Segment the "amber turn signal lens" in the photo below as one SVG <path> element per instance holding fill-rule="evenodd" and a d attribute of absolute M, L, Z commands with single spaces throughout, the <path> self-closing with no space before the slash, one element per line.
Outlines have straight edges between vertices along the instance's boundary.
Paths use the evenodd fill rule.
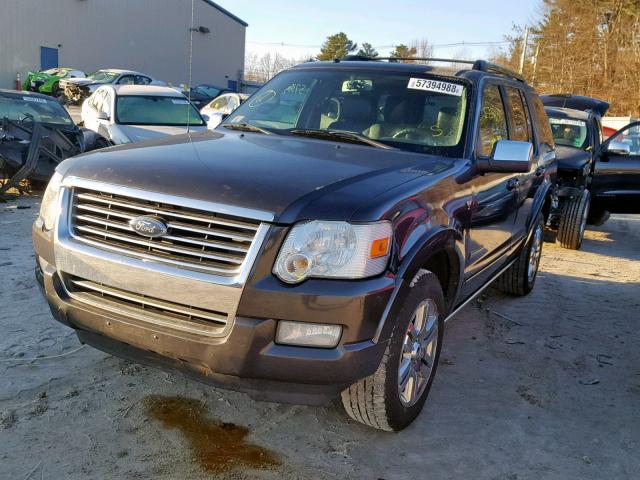
<path fill-rule="evenodd" d="M 372 242 L 370 252 L 370 258 L 376 258 L 388 255 L 389 250 L 390 242 L 390 237 L 385 237 L 387 238 L 377 239 Z"/>

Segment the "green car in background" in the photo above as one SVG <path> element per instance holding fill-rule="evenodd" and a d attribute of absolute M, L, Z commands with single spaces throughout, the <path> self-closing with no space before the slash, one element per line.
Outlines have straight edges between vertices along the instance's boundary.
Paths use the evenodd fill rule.
<path fill-rule="evenodd" d="M 28 72 L 27 76 L 22 86 L 22 90 L 35 92 L 50 95 L 57 97 L 62 93 L 59 88 L 59 80 L 65 78 L 83 78 L 87 75 L 82 71 L 70 68 L 60 67 L 40 72 Z"/>

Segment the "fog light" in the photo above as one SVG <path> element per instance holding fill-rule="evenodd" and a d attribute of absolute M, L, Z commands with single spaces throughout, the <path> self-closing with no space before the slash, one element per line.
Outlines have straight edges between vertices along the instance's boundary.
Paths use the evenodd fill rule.
<path fill-rule="evenodd" d="M 342 331 L 342 326 L 338 325 L 333 325 L 310 323 L 286 321 L 279 321 L 276 336 L 276 342 L 282 344 L 313 347 L 334 348 L 339 342 Z"/>

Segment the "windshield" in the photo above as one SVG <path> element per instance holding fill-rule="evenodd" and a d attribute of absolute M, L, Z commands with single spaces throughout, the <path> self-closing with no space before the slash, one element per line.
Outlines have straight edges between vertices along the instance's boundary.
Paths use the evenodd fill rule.
<path fill-rule="evenodd" d="M 97 82 L 107 83 L 111 83 L 118 77 L 117 73 L 105 71 L 98 71 L 90 74 L 87 78 L 94 80 Z"/>
<path fill-rule="evenodd" d="M 205 85 L 202 85 L 195 87 L 194 90 L 195 91 L 206 96 L 212 97 L 216 97 L 220 94 L 222 90 L 218 88 L 210 86 Z"/>
<path fill-rule="evenodd" d="M 128 96 L 118 96 L 116 107 L 116 120 L 118 124 L 133 125 L 181 126 L 186 126 L 189 124 L 195 126 L 200 126 L 206 124 L 195 107 L 186 99 L 177 97 L 149 96 Z"/>
<path fill-rule="evenodd" d="M 73 121 L 61 105 L 57 102 L 38 97 L 25 96 L 19 97 L 8 97 L 0 96 L 0 119 L 8 118 L 10 120 L 42 123 L 62 125 L 73 125 Z"/>
<path fill-rule="evenodd" d="M 281 134 L 313 133 L 338 131 L 354 133 L 383 144 L 406 150 L 462 157 L 468 90 L 462 80 L 422 74 L 340 69 L 334 68 L 323 70 L 315 69 L 296 69 L 282 72 L 252 96 L 230 115 L 223 125 L 249 124 Z"/>
<path fill-rule="evenodd" d="M 566 118 L 549 117 L 549 120 L 554 140 L 556 144 L 576 148 L 586 148 L 588 134 L 586 122 L 581 120 Z"/>

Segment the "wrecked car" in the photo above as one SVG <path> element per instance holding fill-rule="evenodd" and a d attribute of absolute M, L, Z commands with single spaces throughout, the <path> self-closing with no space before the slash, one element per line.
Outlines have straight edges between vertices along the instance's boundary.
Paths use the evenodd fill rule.
<path fill-rule="evenodd" d="M 424 64 L 348 60 L 306 63 L 280 73 L 231 114 L 216 130 L 113 147 L 62 163 L 49 184 L 33 229 L 37 278 L 57 320 L 75 329 L 80 341 L 125 358 L 183 372 L 219 386 L 245 391 L 256 399 L 318 405 L 340 396 L 347 413 L 357 421 L 382 430 L 402 430 L 417 417 L 426 401 L 439 363 L 445 321 L 496 279 L 500 290 L 518 296 L 529 294 L 536 281 L 556 162 L 547 117 L 535 91 L 517 74 L 483 61 L 460 62 L 465 68 L 453 71 Z"/>
<path fill-rule="evenodd" d="M 632 123 L 612 135 L 605 142 L 602 131 L 602 118 L 608 110 L 609 104 L 602 100 L 576 95 L 555 94 L 541 96 L 550 124 L 555 143 L 558 163 L 557 188 L 557 203 L 551 214 L 549 227 L 562 247 L 570 249 L 580 249 L 587 224 L 599 225 L 605 222 L 611 213 L 640 213 L 640 149 L 634 138 L 638 133 L 639 122 Z"/>
<path fill-rule="evenodd" d="M 22 90 L 35 92 L 59 97 L 63 92 L 59 84 L 60 80 L 70 78 L 85 78 L 86 74 L 82 71 L 71 68 L 59 67 L 39 72 L 28 72 L 27 76 L 22 86 Z"/>
<path fill-rule="evenodd" d="M 81 130 L 73 121 L 66 110 L 52 97 L 30 92 L 7 90 L 0 90 L 0 170 L 10 179 L 0 187 L 0 195 L 12 188 L 18 188 L 22 180 L 28 179 L 38 182 L 45 182 L 50 178 L 56 168 L 64 159 L 74 156 L 87 150 L 87 142 L 92 145 L 95 135 Z"/>
<path fill-rule="evenodd" d="M 154 79 L 148 75 L 133 71 L 116 69 L 106 69 L 93 72 L 85 78 L 65 79 L 60 81 L 60 87 L 63 91 L 66 102 L 75 105 L 80 104 L 101 86 L 106 84 L 121 85 L 165 85 L 164 82 Z"/>

